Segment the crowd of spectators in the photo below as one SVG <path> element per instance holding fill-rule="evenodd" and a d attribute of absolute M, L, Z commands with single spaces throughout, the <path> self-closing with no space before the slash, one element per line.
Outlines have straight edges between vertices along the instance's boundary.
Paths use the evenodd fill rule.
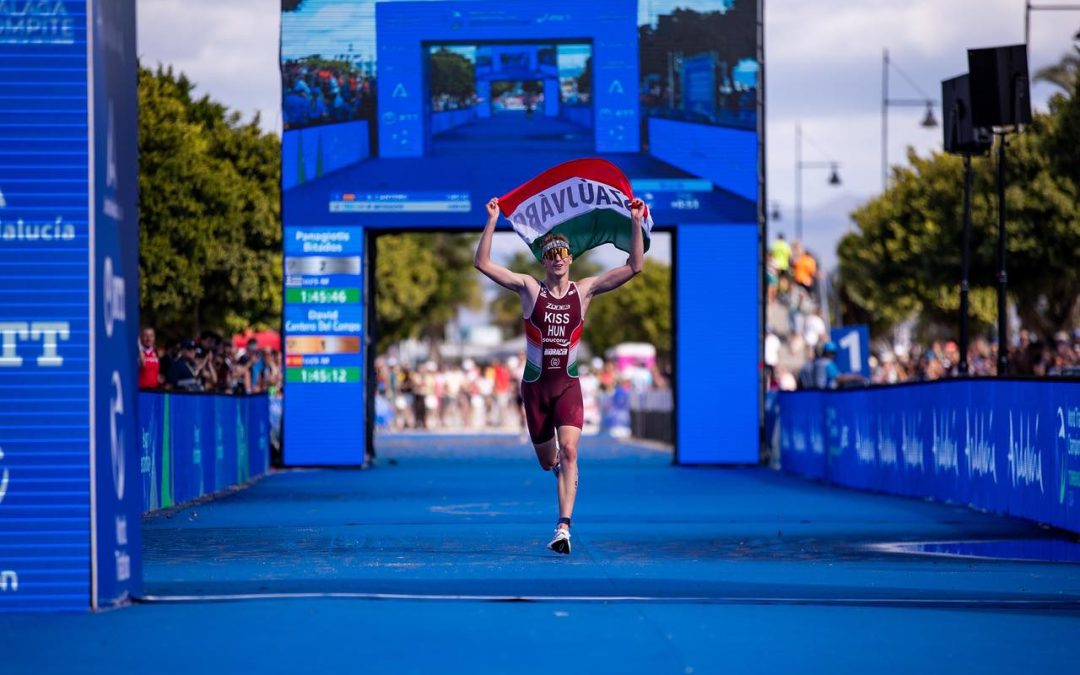
<path fill-rule="evenodd" d="M 456 96 L 446 93 L 431 96 L 432 112 L 438 112 L 449 111 L 469 108 L 477 106 L 480 102 L 479 98 L 474 92 L 466 96 Z"/>
<path fill-rule="evenodd" d="M 818 389 L 933 380 L 960 376 L 960 351 L 956 340 L 945 339 L 922 343 L 896 344 L 879 339 L 870 346 L 870 377 L 841 373 L 835 362 L 838 346 L 830 340 L 828 327 L 820 301 L 820 276 L 816 259 L 796 242 L 789 244 L 781 232 L 769 247 L 766 272 L 768 309 L 764 353 L 767 385 L 770 390 Z M 1035 332 L 1025 328 L 1019 330 L 1007 355 L 1008 376 L 1080 376 L 1080 330 L 1055 332 L 1051 340 L 1040 340 Z M 997 376 L 998 345 L 985 337 L 977 336 L 970 343 L 967 356 L 967 377 Z"/>
<path fill-rule="evenodd" d="M 468 359 L 456 362 L 425 361 L 412 367 L 391 357 L 376 358 L 376 426 L 383 431 L 424 430 L 497 430 L 525 432 L 525 421 L 518 388 L 524 369 L 524 355 L 478 362 Z M 669 382 L 656 368 L 628 367 L 618 370 L 613 362 L 595 358 L 579 365 L 579 381 L 581 385 L 585 412 L 585 428 L 598 431 L 603 425 L 610 403 L 622 396 L 665 388 Z"/>
<path fill-rule="evenodd" d="M 870 358 L 871 382 L 877 384 L 888 384 L 910 381 L 927 381 L 960 376 L 960 351 L 957 342 L 950 340 L 938 340 L 926 345 L 916 343 L 907 348 L 892 347 L 879 350 Z M 1035 332 L 1022 328 L 1018 333 L 1016 343 L 1008 349 L 1008 375 L 1026 377 L 1080 376 L 1080 327 L 1071 334 L 1066 331 L 1057 331 L 1050 342 L 1039 340 Z M 978 336 L 968 345 L 968 377 L 997 376 L 998 347 L 996 343 Z"/>
<path fill-rule="evenodd" d="M 360 119 L 371 119 L 375 112 L 375 77 L 366 77 L 353 68 L 308 63 L 303 60 L 291 60 L 282 65 L 283 117 L 285 130 Z"/>
<path fill-rule="evenodd" d="M 795 390 L 798 386 L 799 370 L 835 351 L 835 346 L 830 343 L 828 326 L 820 299 L 821 279 L 817 258 L 797 241 L 789 243 L 781 232 L 769 248 L 766 269 L 768 311 L 764 349 L 767 383 L 769 389 Z M 822 377 L 820 362 L 816 379 Z M 809 375 L 804 371 L 803 380 Z"/>
<path fill-rule="evenodd" d="M 139 387 L 145 390 L 155 390 L 233 394 L 261 393 L 280 394 L 283 376 L 281 352 L 268 347 L 259 348 L 257 340 L 251 339 L 238 350 L 231 340 L 211 332 L 204 332 L 197 339 L 183 338 L 167 348 L 157 343 L 155 331 L 152 327 L 145 327 L 141 330 L 139 342 Z"/>

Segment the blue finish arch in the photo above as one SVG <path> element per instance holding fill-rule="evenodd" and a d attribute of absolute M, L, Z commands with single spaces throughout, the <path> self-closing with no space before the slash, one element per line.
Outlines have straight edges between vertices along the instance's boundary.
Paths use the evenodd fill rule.
<path fill-rule="evenodd" d="M 673 232 L 673 342 L 675 347 L 676 461 L 685 464 L 744 464 L 758 461 L 760 398 L 759 376 L 762 278 L 760 89 L 727 76 L 737 59 L 759 64 L 762 52 L 723 55 L 715 49 L 754 23 L 723 20 L 733 6 L 694 0 L 667 15 L 633 0 L 606 0 L 557 6 L 529 1 L 309 0 L 282 20 L 284 115 L 282 207 L 286 246 L 284 461 L 289 465 L 359 465 L 370 450 L 373 419 L 374 237 L 385 233 L 427 230 L 478 232 L 485 220 L 484 203 L 558 163 L 590 155 L 614 162 L 631 181 L 635 195 L 646 200 L 658 228 Z M 321 91 L 327 102 L 358 86 L 366 93 L 352 118 L 307 123 L 290 108 L 307 88 Z M 475 93 L 433 91 L 432 56 L 444 47 L 471 62 Z M 493 82 L 541 82 L 544 103 L 531 112 L 504 107 L 492 114 Z M 692 11 L 721 28 L 695 43 L 657 39 L 675 35 L 676 12 Z M 342 26 L 349 13 L 369 6 L 373 18 Z M 329 312 L 350 326 L 343 332 L 322 323 Z M 322 287 L 342 305 L 320 307 Z M 692 74 L 698 87 L 681 86 Z"/>
<path fill-rule="evenodd" d="M 379 103 L 379 144 L 381 157 L 422 157 L 430 129 L 425 127 L 426 85 L 424 67 L 424 43 L 506 43 L 511 40 L 538 43 L 562 41 L 587 42 L 593 45 L 593 91 L 597 122 L 593 130 L 594 152 L 638 152 L 640 148 L 640 128 L 637 95 L 638 71 L 637 2 L 633 0 L 600 0 L 569 6 L 560 6 L 556 14 L 547 3 L 524 2 L 492 3 L 458 2 L 399 2 L 375 4 L 378 70 L 377 94 Z"/>

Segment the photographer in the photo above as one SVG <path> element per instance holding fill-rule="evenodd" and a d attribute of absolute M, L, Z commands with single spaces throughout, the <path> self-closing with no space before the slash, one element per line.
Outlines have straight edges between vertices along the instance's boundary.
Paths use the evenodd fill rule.
<path fill-rule="evenodd" d="M 167 377 L 167 382 L 170 389 L 188 392 L 200 392 L 208 389 L 212 390 L 216 382 L 216 376 L 213 369 L 210 357 L 201 347 L 197 347 L 194 341 L 190 339 L 185 339 L 180 342 L 179 356 L 170 366 Z"/>

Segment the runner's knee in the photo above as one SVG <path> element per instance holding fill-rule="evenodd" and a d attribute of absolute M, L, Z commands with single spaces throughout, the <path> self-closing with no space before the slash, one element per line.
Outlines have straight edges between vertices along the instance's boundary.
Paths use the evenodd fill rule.
<path fill-rule="evenodd" d="M 577 457 L 577 443 L 567 443 L 561 447 L 561 461 L 564 463 L 576 463 Z"/>
<path fill-rule="evenodd" d="M 534 447 L 539 464 L 543 470 L 548 471 L 554 468 L 558 463 L 558 452 L 556 447 L 553 442 L 549 447 Z"/>

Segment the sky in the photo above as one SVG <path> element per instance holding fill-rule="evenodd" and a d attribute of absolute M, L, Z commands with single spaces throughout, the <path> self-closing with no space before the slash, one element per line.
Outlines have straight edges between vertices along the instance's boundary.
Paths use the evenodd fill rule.
<path fill-rule="evenodd" d="M 881 191 L 882 50 L 889 49 L 891 61 L 919 87 L 912 87 L 897 70 L 891 70 L 888 96 L 892 99 L 940 98 L 940 80 L 967 72 L 967 48 L 1023 43 L 1024 1 L 1018 0 L 765 0 L 767 191 L 782 215 L 769 229 L 793 234 L 795 203 L 795 125 L 802 124 L 804 161 L 834 161 L 840 164 L 840 187 L 827 186 L 828 172 L 808 169 L 803 172 L 803 237 L 829 267 L 835 259 L 835 242 L 850 226 L 847 213 Z M 139 53 L 144 64 L 166 63 L 188 75 L 198 89 L 248 117 L 259 111 L 264 129 L 280 132 L 279 33 L 281 0 L 137 0 Z M 1057 62 L 1072 47 L 1080 22 L 1080 9 L 1067 12 L 1036 11 L 1031 14 L 1030 71 Z M 923 108 L 890 107 L 888 111 L 889 162 L 903 165 L 908 145 L 923 155 L 941 147 L 941 128 L 922 129 Z M 650 16 L 679 5 L 678 0 L 640 0 L 639 16 Z M 1031 95 L 1036 108 L 1044 108 L 1053 90 L 1046 84 L 1034 84 Z M 342 25 L 371 15 L 372 0 L 358 0 L 353 17 L 340 19 Z M 718 9 L 730 3 L 726 0 L 707 2 Z"/>

